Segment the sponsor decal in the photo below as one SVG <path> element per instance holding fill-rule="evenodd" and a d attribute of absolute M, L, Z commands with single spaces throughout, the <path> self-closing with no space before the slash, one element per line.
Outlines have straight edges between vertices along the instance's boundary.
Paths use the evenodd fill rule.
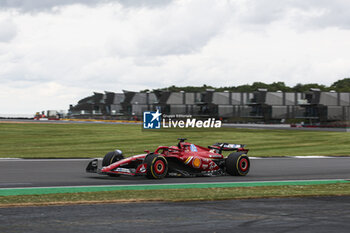
<path fill-rule="evenodd" d="M 116 169 L 115 170 L 115 171 L 120 172 L 124 172 L 129 173 L 130 171 L 130 169 L 124 168 L 118 168 Z"/>
<path fill-rule="evenodd" d="M 146 169 L 144 164 L 143 163 L 140 169 L 140 172 L 144 173 L 145 171 L 146 173 Z"/>
<path fill-rule="evenodd" d="M 209 169 L 209 170 L 213 170 L 217 165 L 213 162 L 211 164 L 210 162 Z"/>
<path fill-rule="evenodd" d="M 214 154 L 210 154 L 209 157 L 212 158 L 221 158 L 222 156 L 223 155 Z"/>
<path fill-rule="evenodd" d="M 192 164 L 194 168 L 199 168 L 202 162 L 201 163 L 201 159 L 196 157 L 196 159 L 195 157 L 192 161 Z"/>
<path fill-rule="evenodd" d="M 228 144 L 223 147 L 225 148 L 237 148 L 235 149 L 240 148 L 241 148 L 244 146 L 240 144 Z M 221 147 L 223 144 L 218 145 Z"/>
<path fill-rule="evenodd" d="M 190 150 L 193 152 L 197 152 L 197 149 L 195 145 L 193 144 L 190 145 Z"/>
<path fill-rule="evenodd" d="M 187 158 L 185 162 L 185 164 L 187 164 L 191 161 L 193 157 L 191 156 Z"/>

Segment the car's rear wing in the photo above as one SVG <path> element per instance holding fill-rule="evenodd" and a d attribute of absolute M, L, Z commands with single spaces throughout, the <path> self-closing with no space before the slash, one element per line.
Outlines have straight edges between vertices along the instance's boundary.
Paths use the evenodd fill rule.
<path fill-rule="evenodd" d="M 247 151 L 249 150 L 245 149 L 245 145 L 243 144 L 239 144 L 221 143 L 216 143 L 211 146 L 208 146 L 209 149 L 213 149 L 218 151 L 218 153 L 222 154 L 222 151 Z"/>

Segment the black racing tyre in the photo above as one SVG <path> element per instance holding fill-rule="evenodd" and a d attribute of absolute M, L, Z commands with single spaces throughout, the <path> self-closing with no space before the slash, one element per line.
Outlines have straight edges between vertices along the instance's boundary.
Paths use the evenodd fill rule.
<path fill-rule="evenodd" d="M 113 152 L 108 152 L 104 157 L 102 163 L 102 165 L 103 167 L 108 166 L 111 164 L 116 162 L 122 159 L 124 159 L 124 156 L 120 154 L 119 154 L 115 151 L 111 151 Z M 121 176 L 118 174 L 108 174 L 109 176 L 114 177 Z"/>
<path fill-rule="evenodd" d="M 152 179 L 161 179 L 165 177 L 168 171 L 168 163 L 165 157 L 161 155 L 153 154 L 148 154 L 143 162 L 148 165 L 147 166 L 146 177 Z"/>
<path fill-rule="evenodd" d="M 124 156 L 117 153 L 118 152 L 113 151 L 112 152 L 108 152 L 104 157 L 102 162 L 102 166 L 109 166 L 109 165 L 118 161 L 125 158 L 124 157 Z"/>
<path fill-rule="evenodd" d="M 226 158 L 225 163 L 227 173 L 233 176 L 244 176 L 248 174 L 250 166 L 250 161 L 247 155 L 243 153 L 237 152 L 233 153 L 232 153 Z"/>

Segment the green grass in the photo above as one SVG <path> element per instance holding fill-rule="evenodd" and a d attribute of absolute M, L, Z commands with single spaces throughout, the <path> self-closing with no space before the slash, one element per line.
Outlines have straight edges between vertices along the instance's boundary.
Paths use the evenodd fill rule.
<path fill-rule="evenodd" d="M 210 145 L 216 142 L 245 143 L 250 150 L 249 156 L 324 155 L 350 155 L 350 134 L 345 132 L 296 131 L 288 130 L 263 130 L 243 129 L 225 128 L 205 130 L 203 129 L 191 129 L 147 130 L 142 131 L 140 125 L 93 124 L 30 124 L 0 123 L 0 157 L 40 158 L 99 157 L 103 156 L 107 152 L 119 148 L 128 156 L 135 154 L 142 153 L 146 149 L 153 151 L 160 145 L 175 145 L 178 137 L 184 137 L 188 138 L 190 142 L 205 146 Z"/>
<path fill-rule="evenodd" d="M 263 198 L 280 197 L 322 196 L 329 196 L 334 195 L 339 196 L 346 195 L 350 195 L 350 184 L 346 183 L 339 183 L 337 184 L 311 185 L 299 186 L 274 186 L 252 187 L 230 188 L 216 188 L 194 189 L 151 190 L 114 191 L 79 193 L 57 194 L 33 195 L 11 196 L 0 197 L 0 207 L 13 206 L 36 205 L 65 204 L 94 203 L 119 202 L 150 201 L 165 201 L 169 202 L 184 201 L 222 200 L 235 199 Z"/>

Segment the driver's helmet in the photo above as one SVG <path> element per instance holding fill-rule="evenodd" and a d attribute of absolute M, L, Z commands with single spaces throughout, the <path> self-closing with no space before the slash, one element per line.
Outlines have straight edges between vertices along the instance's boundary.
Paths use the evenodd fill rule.
<path fill-rule="evenodd" d="M 116 155 L 123 155 L 122 151 L 118 149 L 116 149 L 115 152 Z"/>

